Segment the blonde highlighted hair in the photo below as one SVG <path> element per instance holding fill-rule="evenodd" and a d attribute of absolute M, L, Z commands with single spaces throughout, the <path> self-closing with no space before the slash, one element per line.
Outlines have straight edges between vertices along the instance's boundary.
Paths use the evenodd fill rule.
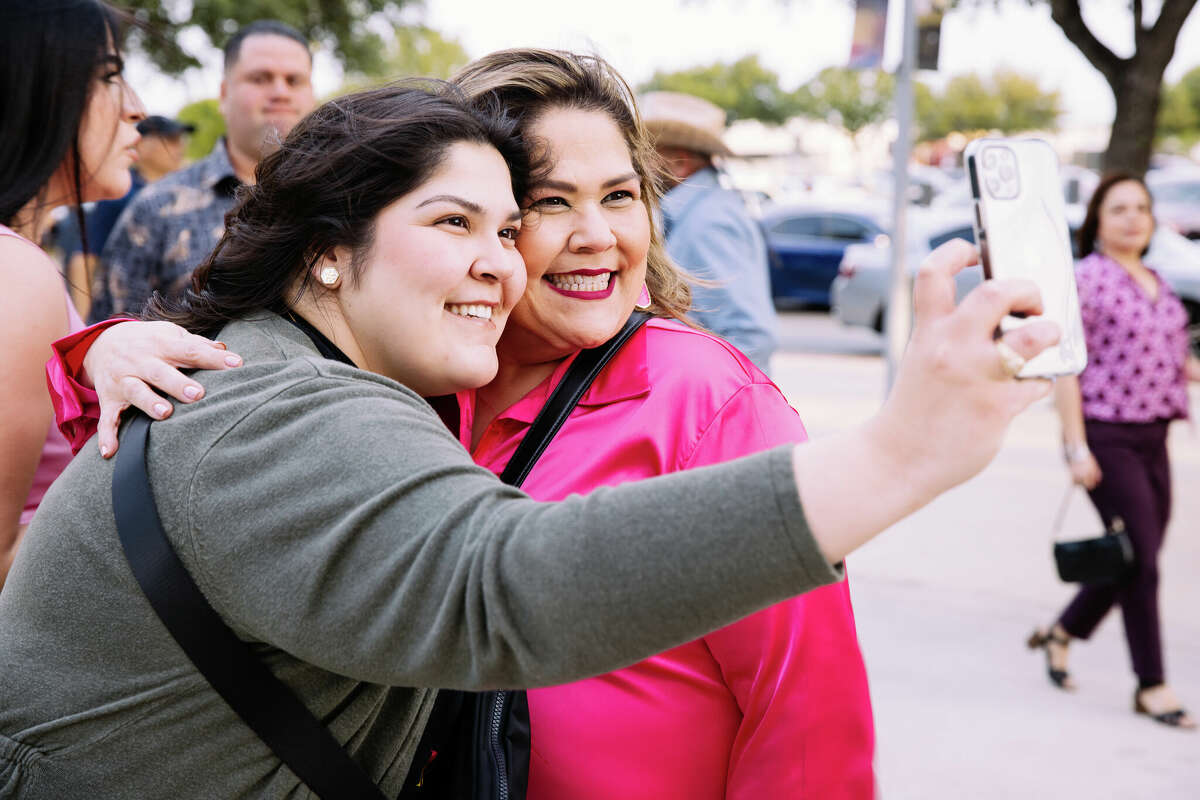
<path fill-rule="evenodd" d="M 692 304 L 691 279 L 668 258 L 656 218 L 666 176 L 662 163 L 642 122 L 631 87 L 608 62 L 599 57 L 546 49 L 521 48 L 497 51 L 468 64 L 450 80 L 473 102 L 501 108 L 516 122 L 523 137 L 530 141 L 532 128 L 545 112 L 555 109 L 573 109 L 604 112 L 614 121 L 628 146 L 632 167 L 639 177 L 642 198 L 650 220 L 650 244 L 647 257 L 646 283 L 652 299 L 651 313 L 693 324 L 685 318 Z"/>

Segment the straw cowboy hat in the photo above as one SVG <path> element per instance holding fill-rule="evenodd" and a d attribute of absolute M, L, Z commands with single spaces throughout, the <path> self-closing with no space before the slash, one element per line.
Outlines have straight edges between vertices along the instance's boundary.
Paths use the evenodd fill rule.
<path fill-rule="evenodd" d="M 639 102 L 643 122 L 655 141 L 657 147 L 676 147 L 709 155 L 732 156 L 732 152 L 722 141 L 725 125 L 726 114 L 722 109 L 707 100 L 691 95 L 673 92 L 657 91 L 644 94 Z"/>

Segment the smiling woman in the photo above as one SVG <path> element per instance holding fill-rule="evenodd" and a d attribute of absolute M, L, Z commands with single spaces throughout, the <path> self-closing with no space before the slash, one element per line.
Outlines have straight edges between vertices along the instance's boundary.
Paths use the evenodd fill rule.
<path fill-rule="evenodd" d="M 302 295 L 294 309 L 303 316 L 326 319 L 331 328 L 327 335 L 353 362 L 406 385 L 423 396 L 437 396 L 490 381 L 497 369 L 495 347 L 509 313 L 525 287 L 525 271 L 515 245 L 521 216 L 512 195 L 508 166 L 493 147 L 472 143 L 457 143 L 448 148 L 439 167 L 422 186 L 382 209 L 374 223 L 374 241 L 356 248 L 348 244 L 333 247 L 315 264 L 325 293 Z M 348 271 L 350 280 L 323 280 L 328 269 Z"/>
<path fill-rule="evenodd" d="M 573 358 L 617 334 L 636 307 L 650 307 L 657 317 L 635 333 L 601 372 L 521 485 L 536 499 L 555 500 L 638 479 L 705 466 L 807 438 L 799 418 L 770 380 L 733 346 L 685 323 L 690 301 L 686 276 L 665 258 L 651 217 L 659 199 L 658 167 L 626 82 L 601 59 L 556 51 L 512 50 L 491 54 L 467 66 L 454 81 L 480 104 L 498 102 L 520 121 L 521 133 L 547 157 L 546 173 L 532 182 L 521 204 L 528 210 L 517 242 L 530 282 L 500 340 L 498 377 L 484 388 L 459 394 L 460 438 L 477 462 L 501 474 Z M 755 797 L 873 797 L 873 729 L 868 689 L 845 581 L 787 602 L 619 671 L 559 687 L 528 692 L 531 744 L 528 793 L 531 800 L 626 798 L 630 800 L 726 800 Z"/>

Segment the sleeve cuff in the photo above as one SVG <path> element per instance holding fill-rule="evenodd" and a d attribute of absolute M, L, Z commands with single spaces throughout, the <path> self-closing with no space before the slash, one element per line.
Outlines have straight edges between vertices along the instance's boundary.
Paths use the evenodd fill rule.
<path fill-rule="evenodd" d="M 53 342 L 52 355 L 45 367 L 47 384 L 58 428 L 70 445 L 73 454 L 77 454 L 96 430 L 100 414 L 98 397 L 94 389 L 85 386 L 76 379 L 82 375 L 83 362 L 88 350 L 98 336 L 113 325 L 132 320 L 127 318 L 116 318 L 97 323 Z"/>
<path fill-rule="evenodd" d="M 812 534 L 796 489 L 792 456 L 793 444 L 778 446 L 769 452 L 772 467 L 771 471 L 778 505 L 790 538 L 794 545 L 803 577 L 817 586 L 838 582 L 844 578 L 844 563 L 829 564 Z"/>

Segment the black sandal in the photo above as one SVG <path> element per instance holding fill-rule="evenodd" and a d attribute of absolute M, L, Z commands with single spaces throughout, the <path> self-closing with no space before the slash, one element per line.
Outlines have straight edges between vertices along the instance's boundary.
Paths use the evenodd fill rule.
<path fill-rule="evenodd" d="M 1134 711 L 1138 714 L 1143 714 L 1160 723 L 1171 727 L 1189 730 L 1196 730 L 1196 723 L 1190 720 L 1190 717 L 1185 709 L 1179 708 L 1155 714 L 1150 711 L 1141 700 L 1141 695 L 1145 689 L 1136 689 L 1134 697 Z"/>
<path fill-rule="evenodd" d="M 1069 645 L 1070 638 L 1057 635 L 1052 628 L 1046 630 L 1035 629 L 1026 642 L 1029 649 L 1041 649 L 1045 651 L 1047 663 L 1047 674 L 1050 680 L 1056 687 L 1065 691 L 1074 691 L 1075 687 L 1071 679 L 1068 671 L 1055 668 L 1051 665 L 1049 648 L 1051 643 L 1057 644 L 1065 647 Z"/>

